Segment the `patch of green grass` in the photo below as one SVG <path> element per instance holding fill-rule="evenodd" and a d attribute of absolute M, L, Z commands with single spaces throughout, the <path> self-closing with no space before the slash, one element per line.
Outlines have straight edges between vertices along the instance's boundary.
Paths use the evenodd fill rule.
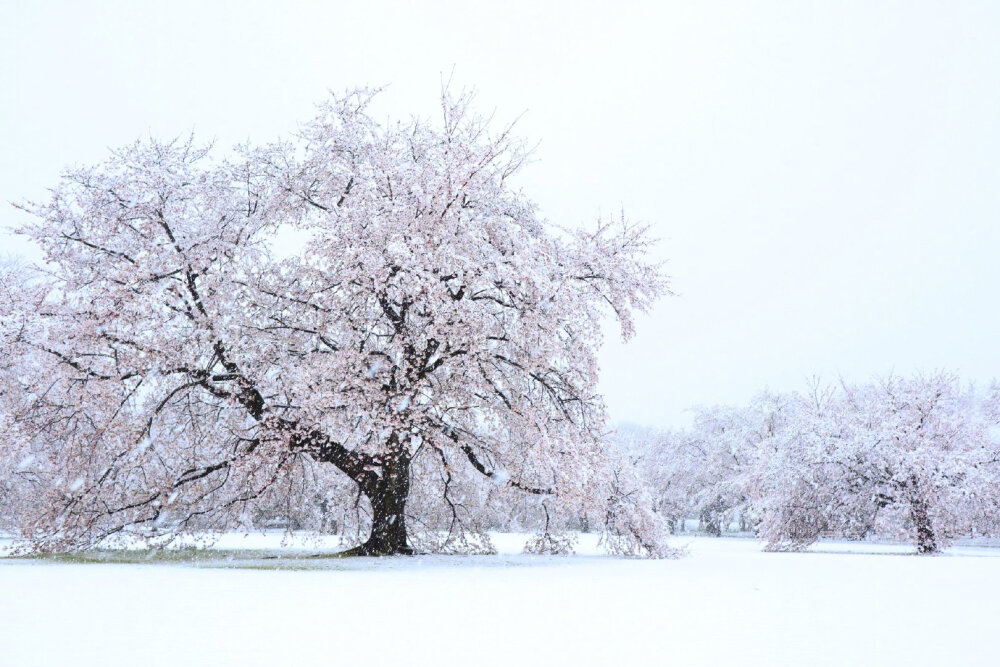
<path fill-rule="evenodd" d="M 92 550 L 68 553 L 48 553 L 14 557 L 20 559 L 69 564 L 184 564 L 205 567 L 248 567 L 252 569 L 313 569 L 317 566 L 306 563 L 317 563 L 322 560 L 345 558 L 340 552 L 318 553 L 302 553 L 282 551 L 239 549 L 209 549 L 186 547 L 182 548 L 115 550 Z"/>
<path fill-rule="evenodd" d="M 207 562 L 196 566 L 202 569 L 225 569 L 271 571 L 311 571 L 335 569 L 343 568 L 333 567 L 333 563 L 322 561 L 313 561 L 309 563 L 302 561 L 277 559 L 269 561 Z"/>

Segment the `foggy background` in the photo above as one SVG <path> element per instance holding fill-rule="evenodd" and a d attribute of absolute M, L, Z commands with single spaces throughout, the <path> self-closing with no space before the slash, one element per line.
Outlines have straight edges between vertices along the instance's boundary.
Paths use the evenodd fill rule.
<path fill-rule="evenodd" d="M 602 356 L 602 383 L 613 419 L 663 426 L 681 425 L 692 405 L 745 401 L 762 388 L 796 389 L 810 377 L 864 379 L 874 374 L 950 369 L 984 384 L 1000 372 L 1000 311 L 998 307 L 1000 232 L 1000 4 L 987 2 L 485 3 L 22 2 L 1 0 L 0 16 L 0 226 L 17 225 L 21 215 L 6 202 L 43 197 L 65 165 L 103 160 L 108 150 L 149 134 L 165 139 L 193 131 L 223 148 L 248 139 L 262 143 L 291 133 L 329 89 L 388 84 L 378 108 L 388 116 L 435 116 L 442 78 L 478 91 L 476 109 L 505 122 L 521 114 L 517 134 L 539 145 L 519 184 L 553 222 L 580 226 L 617 211 L 653 226 L 678 296 L 662 300 L 639 324 L 637 338 L 623 346 L 612 329 Z M 37 253 L 0 228 L 0 253 L 37 258 Z"/>

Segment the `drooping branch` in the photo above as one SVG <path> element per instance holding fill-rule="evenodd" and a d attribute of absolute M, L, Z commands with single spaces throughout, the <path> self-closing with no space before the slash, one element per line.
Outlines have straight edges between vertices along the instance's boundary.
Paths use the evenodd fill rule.
<path fill-rule="evenodd" d="M 520 490 L 531 494 L 540 495 L 554 495 L 555 491 L 551 489 L 535 487 L 523 484 L 513 479 L 505 479 L 496 472 L 488 469 L 478 458 L 473 449 L 467 444 L 462 444 L 461 449 L 475 469 L 483 475 L 493 480 L 502 481 Z"/>

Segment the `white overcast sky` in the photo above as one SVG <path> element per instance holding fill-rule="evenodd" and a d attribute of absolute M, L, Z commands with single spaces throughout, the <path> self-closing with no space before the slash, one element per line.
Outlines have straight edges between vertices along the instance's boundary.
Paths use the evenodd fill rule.
<path fill-rule="evenodd" d="M 16 224 L 19 214 L 5 202 L 41 197 L 65 165 L 100 161 L 108 149 L 146 135 L 170 137 L 190 131 L 226 146 L 248 139 L 265 142 L 295 129 L 328 90 L 389 83 L 383 102 L 386 113 L 432 115 L 443 75 L 478 90 L 478 107 L 508 120 L 525 111 L 519 132 L 540 145 L 521 183 L 548 219 L 565 224 L 589 224 L 598 214 L 619 211 L 655 227 L 678 296 L 660 302 L 627 346 L 611 336 L 602 356 L 602 385 L 614 419 L 665 426 L 683 423 L 691 405 L 745 401 L 760 389 L 800 389 L 809 377 L 860 379 L 876 374 L 951 369 L 983 384 L 1000 372 L 1000 3 L 992 2 L 573 2 L 476 3 L 388 2 L 1 2 L 0 16 L 0 224 Z M 30 255 L 33 251 L 0 230 L 0 251 Z"/>

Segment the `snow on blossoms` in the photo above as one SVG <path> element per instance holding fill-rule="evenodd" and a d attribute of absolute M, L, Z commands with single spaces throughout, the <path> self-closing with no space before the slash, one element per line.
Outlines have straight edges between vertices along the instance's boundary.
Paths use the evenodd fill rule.
<path fill-rule="evenodd" d="M 342 506 L 339 521 L 358 527 L 357 554 L 490 550 L 482 509 L 531 500 L 530 507 L 543 529 L 535 549 L 564 550 L 558 517 L 583 517 L 603 527 L 612 551 L 650 556 L 666 554 L 659 522 L 638 485 L 604 443 L 606 413 L 596 385 L 601 320 L 611 314 L 627 339 L 633 332 L 632 312 L 646 310 L 667 288 L 645 229 L 623 220 L 601 220 L 588 231 L 559 229 L 543 220 L 528 199 L 509 184 L 527 157 L 508 127 L 495 131 L 469 108 L 469 96 L 443 96 L 441 121 L 376 122 L 369 110 L 372 94 L 356 91 L 329 101 L 288 143 L 241 147 L 235 157 L 221 161 L 193 141 L 142 141 L 121 149 L 100 165 L 70 169 L 47 202 L 23 205 L 35 218 L 18 231 L 42 247 L 46 263 L 4 297 L 3 360 L 18 360 L 0 378 L 1 410 L 14 425 L 1 436 L 14 461 L 32 461 L 22 475 L 37 500 L 24 514 L 23 533 L 33 550 L 78 550 L 115 537 L 166 539 L 181 532 L 232 529 L 261 507 Z M 283 258 L 275 252 L 276 239 L 292 230 L 307 238 L 301 250 Z"/>
<path fill-rule="evenodd" d="M 691 430 L 645 435 L 637 460 L 643 474 L 653 487 L 657 508 L 676 529 L 687 515 L 698 516 L 705 531 L 717 534 L 737 520 L 743 530 L 755 529 L 772 550 L 802 550 L 821 536 L 897 539 L 913 542 L 921 553 L 935 553 L 960 536 L 1000 535 L 1000 438 L 997 388 L 985 394 L 963 386 L 954 375 L 942 373 L 906 378 L 895 376 L 865 383 L 826 388 L 817 385 L 808 393 L 763 394 L 745 408 L 708 408 L 700 411 Z"/>

